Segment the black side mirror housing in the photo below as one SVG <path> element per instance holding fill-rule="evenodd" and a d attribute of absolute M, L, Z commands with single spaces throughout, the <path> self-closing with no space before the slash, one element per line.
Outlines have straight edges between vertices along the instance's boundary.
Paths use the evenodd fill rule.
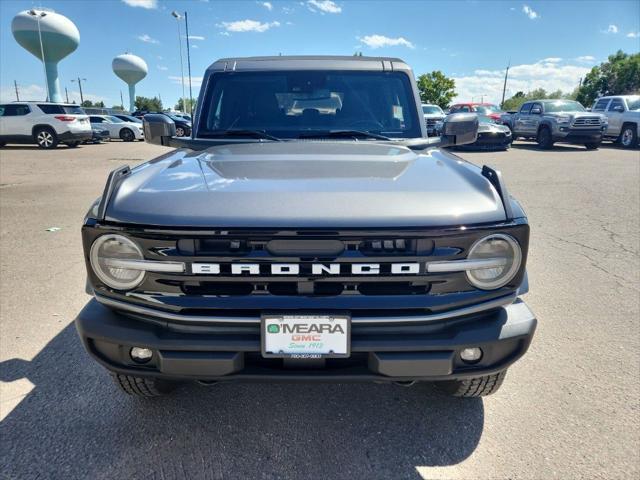
<path fill-rule="evenodd" d="M 624 112 L 624 107 L 621 105 L 618 105 L 614 106 L 613 110 L 617 112 L 622 113 Z"/>
<path fill-rule="evenodd" d="M 440 138 L 439 146 L 454 146 L 474 143 L 477 139 L 479 122 L 477 114 L 471 113 L 456 113 L 447 116 L 444 120 L 442 128 L 442 134 Z"/>
<path fill-rule="evenodd" d="M 143 125 L 145 140 L 148 143 L 156 145 L 169 146 L 172 138 L 176 136 L 176 129 L 174 121 L 165 115 L 159 114 L 148 114 L 143 117 Z"/>
<path fill-rule="evenodd" d="M 540 115 L 542 113 L 541 109 L 536 107 L 537 108 L 532 108 L 530 112 L 531 114 Z"/>

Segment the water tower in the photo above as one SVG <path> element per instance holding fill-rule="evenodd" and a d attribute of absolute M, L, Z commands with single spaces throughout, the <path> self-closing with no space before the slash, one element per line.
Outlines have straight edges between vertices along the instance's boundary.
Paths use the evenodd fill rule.
<path fill-rule="evenodd" d="M 135 55 L 126 53 L 115 57 L 112 63 L 112 68 L 115 74 L 129 86 L 129 109 L 131 113 L 135 110 L 135 85 L 147 75 L 148 69 L 147 65 L 143 59 Z"/>
<path fill-rule="evenodd" d="M 58 78 L 57 63 L 75 50 L 79 46 L 80 36 L 78 29 L 68 18 L 53 11 L 39 8 L 21 12 L 15 16 L 12 22 L 12 32 L 17 42 L 24 48 L 43 62 L 44 66 L 49 101 L 56 102 L 62 102 Z"/>

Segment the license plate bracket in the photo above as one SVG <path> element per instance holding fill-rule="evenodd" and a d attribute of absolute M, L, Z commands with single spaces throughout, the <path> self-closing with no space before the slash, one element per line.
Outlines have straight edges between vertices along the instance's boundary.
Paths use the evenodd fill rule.
<path fill-rule="evenodd" d="M 266 358 L 292 358 L 301 359 L 308 358 L 312 359 L 323 358 L 346 358 L 350 357 L 351 339 L 351 316 L 340 314 L 330 315 L 266 314 L 261 317 L 261 342 L 262 356 Z"/>

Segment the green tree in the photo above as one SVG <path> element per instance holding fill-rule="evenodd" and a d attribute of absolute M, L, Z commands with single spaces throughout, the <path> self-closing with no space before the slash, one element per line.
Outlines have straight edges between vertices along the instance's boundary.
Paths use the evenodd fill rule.
<path fill-rule="evenodd" d="M 447 77 L 440 71 L 434 71 L 419 76 L 417 81 L 421 102 L 439 105 L 443 109 L 447 107 L 456 94 L 455 91 L 455 81 Z"/>
<path fill-rule="evenodd" d="M 576 100 L 589 107 L 598 97 L 608 95 L 619 95 L 637 93 L 640 89 L 640 53 L 629 55 L 620 50 L 614 54 L 609 56 L 607 61 L 593 67 L 590 72 L 586 75 L 576 95 Z"/>
<path fill-rule="evenodd" d="M 83 107 L 92 107 L 94 106 L 93 102 L 89 100 L 86 100 L 81 103 L 82 108 Z"/>
<path fill-rule="evenodd" d="M 114 105 L 110 108 L 113 110 L 122 111 L 124 110 L 122 106 L 123 105 Z"/>
<path fill-rule="evenodd" d="M 94 102 L 94 106 L 100 108 L 105 108 L 105 105 L 103 101 L 99 101 L 95 103 Z"/>
<path fill-rule="evenodd" d="M 186 99 L 186 105 L 188 109 L 189 110 L 185 110 L 184 107 L 185 103 L 182 98 L 180 98 L 177 103 L 174 107 L 175 110 L 186 113 L 193 114 L 191 113 L 195 110 L 196 104 L 196 99 Z"/>
<path fill-rule="evenodd" d="M 152 98 L 140 96 L 136 96 L 135 105 L 136 109 L 140 110 L 149 111 L 162 111 L 163 109 L 161 100 L 157 97 Z"/>

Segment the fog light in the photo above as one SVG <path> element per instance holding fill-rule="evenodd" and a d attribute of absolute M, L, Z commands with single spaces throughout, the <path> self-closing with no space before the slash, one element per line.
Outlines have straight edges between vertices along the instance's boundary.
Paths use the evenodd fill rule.
<path fill-rule="evenodd" d="M 130 356 L 132 360 L 138 363 L 145 363 L 152 359 L 153 351 L 147 348 L 139 347 L 133 347 L 130 351 Z"/>
<path fill-rule="evenodd" d="M 475 347 L 473 348 L 466 348 L 461 351 L 460 356 L 462 360 L 468 363 L 472 363 L 476 362 L 480 360 L 482 356 L 482 349 Z"/>

